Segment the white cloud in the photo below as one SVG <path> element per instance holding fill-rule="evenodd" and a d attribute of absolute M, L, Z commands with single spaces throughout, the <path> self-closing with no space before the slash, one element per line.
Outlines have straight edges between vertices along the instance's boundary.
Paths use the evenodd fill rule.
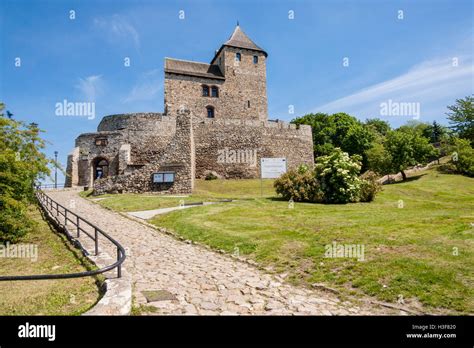
<path fill-rule="evenodd" d="M 101 75 L 93 75 L 83 78 L 79 78 L 77 83 L 74 87 L 81 93 L 83 97 L 86 101 L 94 101 L 97 97 L 102 91 L 103 84 L 103 80 Z"/>
<path fill-rule="evenodd" d="M 122 15 L 115 14 L 110 17 L 106 18 L 101 17 L 94 19 L 94 26 L 98 29 L 105 35 L 107 40 L 114 42 L 120 41 L 121 42 L 131 41 L 135 45 L 136 49 L 140 47 L 140 38 L 138 32 L 133 25 L 128 22 Z"/>
<path fill-rule="evenodd" d="M 453 58 L 433 59 L 414 66 L 405 73 L 397 77 L 368 87 L 342 98 L 330 102 L 313 109 L 313 112 L 349 112 L 361 117 L 379 117 L 380 104 L 390 99 L 399 102 L 417 102 L 421 104 L 421 116 L 439 116 L 444 114 L 446 106 L 457 98 L 463 97 L 472 93 L 473 87 L 473 74 L 472 57 L 468 56 L 459 57 L 459 66 L 453 66 Z"/>
<path fill-rule="evenodd" d="M 161 71 L 158 69 L 154 69 L 144 73 L 138 81 L 123 101 L 125 103 L 137 101 L 143 101 L 152 100 L 158 97 L 158 93 L 162 90 L 163 82 L 161 78 Z"/>

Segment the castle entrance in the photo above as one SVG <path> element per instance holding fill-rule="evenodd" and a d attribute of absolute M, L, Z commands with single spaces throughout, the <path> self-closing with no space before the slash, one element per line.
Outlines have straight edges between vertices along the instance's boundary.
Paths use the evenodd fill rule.
<path fill-rule="evenodd" d="M 94 161 L 93 171 L 93 175 L 94 181 L 97 179 L 104 178 L 108 176 L 109 168 L 109 164 L 107 160 L 102 158 L 99 158 Z"/>

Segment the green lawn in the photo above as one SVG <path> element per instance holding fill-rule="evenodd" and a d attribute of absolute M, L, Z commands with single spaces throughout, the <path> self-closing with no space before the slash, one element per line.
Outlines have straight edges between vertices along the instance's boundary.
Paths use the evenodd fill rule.
<path fill-rule="evenodd" d="M 99 279 L 92 277 L 57 280 L 7 281 L 0 282 L 0 315 L 78 315 L 90 309 L 99 299 L 100 295 L 97 283 Z M 78 250 L 73 248 L 65 238 L 55 233 L 43 219 L 38 208 L 31 206 L 29 213 L 36 222 L 36 227 L 19 244 L 36 244 L 38 259 L 32 263 L 32 259 L 18 258 L 0 258 L 0 274 L 5 275 L 22 275 L 68 273 L 81 272 L 94 267 Z"/>
<path fill-rule="evenodd" d="M 291 210 L 288 203 L 275 197 L 271 181 L 264 181 L 262 197 L 259 180 L 231 180 L 197 181 L 195 194 L 186 199 L 246 198 L 232 202 L 176 211 L 156 217 L 149 222 L 169 229 L 186 238 L 232 253 L 236 251 L 279 273 L 287 273 L 291 282 L 303 285 L 322 283 L 338 289 L 344 294 L 369 295 L 385 301 L 396 302 L 401 294 L 408 305 L 416 307 L 421 303 L 426 311 L 436 313 L 474 313 L 474 228 L 469 224 L 474 223 L 474 179 L 456 175 L 441 174 L 434 170 L 430 170 L 405 182 L 385 186 L 374 202 L 342 205 L 295 203 Z M 97 203 L 119 210 L 140 210 L 162 206 L 173 198 L 147 197 L 140 195 L 117 195 Z M 365 249 L 365 261 L 358 261 L 354 258 L 325 258 L 325 246 L 334 242 L 341 244 L 363 245 Z M 403 199 L 403 208 L 398 208 L 398 201 Z"/>
<path fill-rule="evenodd" d="M 208 180 L 196 180 L 196 186 L 193 195 L 187 196 L 174 195 L 170 196 L 154 194 L 134 194 L 130 193 L 120 194 L 106 194 L 98 196 L 92 196 L 90 191 L 83 191 L 79 195 L 93 200 L 98 198 L 97 202 L 102 206 L 117 211 L 124 212 L 148 210 L 178 206 L 181 200 L 186 204 L 188 203 L 217 201 L 224 199 L 247 199 L 255 197 L 269 197 L 275 194 L 273 187 L 273 180 L 264 180 L 253 179 L 249 180 Z"/>

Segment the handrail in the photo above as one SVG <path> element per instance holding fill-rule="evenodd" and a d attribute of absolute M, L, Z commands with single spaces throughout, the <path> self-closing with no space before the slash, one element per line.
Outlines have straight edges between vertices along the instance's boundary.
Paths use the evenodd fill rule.
<path fill-rule="evenodd" d="M 88 251 L 82 247 L 82 245 L 78 239 L 81 232 L 85 233 L 88 237 L 94 241 L 95 251 L 96 257 L 99 253 L 99 235 L 103 236 L 116 246 L 117 257 L 117 261 L 112 264 L 97 270 L 76 273 L 62 274 L 29 275 L 17 276 L 0 276 L 0 281 L 29 280 L 64 279 L 91 276 L 104 273 L 117 268 L 117 277 L 121 278 L 121 266 L 126 257 L 125 250 L 117 241 L 98 227 L 65 207 L 52 199 L 41 190 L 42 189 L 36 188 L 35 195 L 41 207 L 50 219 L 67 237 L 72 243 L 80 248 L 84 255 L 89 255 Z M 69 221 L 76 229 L 77 237 L 73 237 L 70 233 L 67 225 Z M 94 235 L 89 234 L 83 227 L 85 223 L 94 229 Z M 60 215 L 64 218 L 64 224 L 59 221 Z M 56 212 L 56 216 L 53 215 L 54 209 Z M 48 211 L 48 205 L 50 209 Z"/>

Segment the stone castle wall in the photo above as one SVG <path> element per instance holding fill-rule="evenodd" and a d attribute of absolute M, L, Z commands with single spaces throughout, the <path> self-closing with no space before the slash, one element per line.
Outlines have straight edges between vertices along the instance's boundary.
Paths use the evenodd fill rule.
<path fill-rule="evenodd" d="M 92 186 L 93 169 L 95 162 L 102 158 L 109 162 L 109 175 L 121 175 L 125 170 L 132 171 L 146 165 L 153 158 L 161 156 L 165 148 L 176 132 L 176 118 L 155 113 L 147 114 L 136 114 L 114 115 L 104 117 L 98 127 L 98 132 L 81 134 L 76 140 L 76 146 L 79 150 L 77 165 L 77 177 L 76 181 L 79 186 Z M 96 145 L 96 139 L 105 139 L 105 145 Z M 123 145 L 127 145 L 130 153 L 125 156 L 123 151 Z M 71 160 L 71 173 L 71 183 L 76 176 L 72 171 L 72 158 Z M 119 159 L 122 152 L 122 161 Z"/>
<path fill-rule="evenodd" d="M 311 126 L 302 125 L 298 129 L 296 125 L 283 122 L 244 120 L 235 119 L 221 120 L 206 120 L 195 121 L 196 165 L 196 177 L 202 178 L 211 171 L 224 178 L 258 178 L 260 174 L 260 159 L 264 157 L 283 157 L 287 159 L 288 167 L 291 168 L 303 164 L 314 165 Z"/>
<path fill-rule="evenodd" d="M 98 127 L 102 131 L 80 135 L 76 140 L 76 147 L 68 160 L 68 185 L 92 186 L 94 167 L 102 158 L 109 163 L 108 176 L 121 176 L 119 187 L 112 190 L 131 190 L 136 193 L 145 190 L 155 191 L 162 189 L 168 192 L 169 188 L 152 185 L 147 166 L 161 158 L 167 158 L 168 164 L 181 156 L 173 147 L 179 146 L 176 142 L 177 117 L 148 117 L 142 118 L 131 115 L 106 116 Z M 260 174 L 260 159 L 264 157 L 283 157 L 287 159 L 289 168 L 302 164 L 313 165 L 313 148 L 311 127 L 304 125 L 298 126 L 279 121 L 262 121 L 249 119 L 245 120 L 235 118 L 221 119 L 194 118 L 193 125 L 193 154 L 195 168 L 193 172 L 197 178 L 203 178 L 211 171 L 224 178 L 258 178 Z M 140 176 L 139 186 L 129 186 L 124 184 L 124 180 L 135 180 Z M 96 139 L 106 139 L 106 145 L 96 145 Z M 112 184 L 102 184 L 102 190 Z M 176 171 L 171 164 L 169 170 Z"/>
<path fill-rule="evenodd" d="M 94 182 L 94 194 L 126 192 L 133 192 L 137 193 L 146 192 L 155 192 L 175 194 L 191 194 L 194 186 L 195 171 L 194 158 L 194 140 L 192 122 L 192 116 L 188 110 L 184 110 L 177 114 L 176 121 L 177 131 L 159 156 L 152 158 L 149 163 L 134 172 L 121 174 L 116 176 L 99 179 Z M 153 174 L 161 171 L 171 171 L 175 172 L 175 183 L 153 183 L 152 179 Z"/>

